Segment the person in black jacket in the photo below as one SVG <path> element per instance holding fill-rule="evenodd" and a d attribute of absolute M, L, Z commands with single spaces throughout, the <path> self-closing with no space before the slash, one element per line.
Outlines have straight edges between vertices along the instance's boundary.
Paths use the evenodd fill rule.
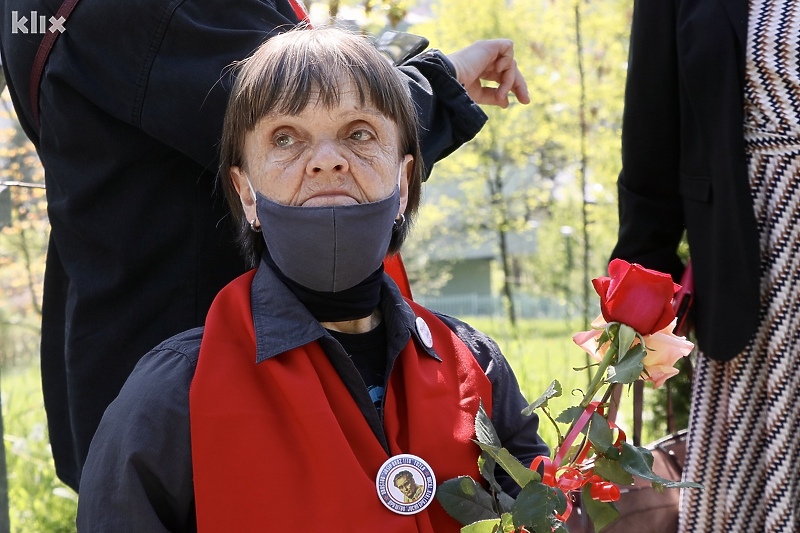
<path fill-rule="evenodd" d="M 30 82 L 35 56 L 47 29 L 34 29 L 30 20 L 54 16 L 62 0 L 6 0 L 0 2 L 0 55 L 18 119 L 34 144 L 44 166 L 51 231 L 44 284 L 41 360 L 44 398 L 57 476 L 76 491 L 89 445 L 100 418 L 141 356 L 164 338 L 202 324 L 213 297 L 223 285 L 247 268 L 238 253 L 227 207 L 216 184 L 218 143 L 231 78 L 230 65 L 250 54 L 265 39 L 296 26 L 302 14 L 295 0 L 208 0 L 144 1 L 80 0 L 70 14 L 44 66 L 37 101 L 32 103 Z M 423 156 L 427 169 L 475 135 L 487 118 L 475 102 L 507 105 L 508 90 L 527 100 L 525 85 L 514 62 L 510 41 L 482 41 L 449 59 L 437 51 L 425 52 L 402 67 L 420 114 Z M 484 94 L 476 88 L 482 75 L 502 82 L 498 93 Z"/>
<path fill-rule="evenodd" d="M 241 64 L 225 118 L 221 144 L 220 175 L 247 253 L 258 258 L 257 267 L 226 285 L 212 303 L 205 326 L 176 335 L 144 356 L 104 415 L 90 447 L 81 483 L 77 524 L 80 532 L 244 532 L 292 530 L 300 523 L 332 531 L 379 531 L 383 533 L 458 533 L 462 527 L 434 497 L 442 482 L 462 475 L 480 479 L 475 416 L 484 405 L 500 443 L 525 466 L 550 451 L 538 435 L 538 417 L 522 415 L 527 405 L 511 368 L 494 342 L 467 324 L 429 310 L 401 296 L 398 286 L 382 269 L 383 258 L 400 250 L 420 203 L 422 177 L 415 111 L 403 79 L 362 36 L 330 27 L 275 35 Z M 511 497 L 520 491 L 511 476 L 496 471 L 498 483 Z M 409 483 L 397 482 L 406 472 Z"/>
<path fill-rule="evenodd" d="M 613 256 L 671 273 L 678 282 L 684 269 L 676 252 L 685 230 L 691 255 L 695 293 L 694 321 L 699 353 L 693 388 L 685 478 L 705 484 L 704 491 L 685 491 L 681 508 L 681 532 L 796 531 L 800 528 L 800 449 L 797 369 L 800 365 L 800 309 L 795 292 L 800 266 L 795 254 L 799 243 L 797 178 L 800 174 L 800 87 L 795 60 L 800 24 L 794 1 L 735 0 L 635 1 L 623 126 L 623 169 L 618 179 L 620 230 Z"/>

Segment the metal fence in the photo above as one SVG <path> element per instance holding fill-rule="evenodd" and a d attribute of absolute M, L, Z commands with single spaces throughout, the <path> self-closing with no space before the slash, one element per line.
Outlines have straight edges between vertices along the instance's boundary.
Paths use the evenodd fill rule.
<path fill-rule="evenodd" d="M 505 315 L 503 297 L 496 295 L 463 294 L 465 295 L 441 296 L 415 296 L 415 300 L 422 305 L 429 308 L 451 316 L 494 316 L 501 317 Z M 570 311 L 574 314 L 578 308 L 574 304 L 568 307 L 565 301 L 553 298 L 537 297 L 526 295 L 515 295 L 514 300 L 516 316 L 522 318 L 564 318 L 568 316 Z"/>

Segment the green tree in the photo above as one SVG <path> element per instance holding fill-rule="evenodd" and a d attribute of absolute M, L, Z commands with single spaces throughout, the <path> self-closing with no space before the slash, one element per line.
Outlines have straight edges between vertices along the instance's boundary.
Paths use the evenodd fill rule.
<path fill-rule="evenodd" d="M 504 37 L 514 40 L 518 65 L 527 80 L 532 102 L 529 106 L 513 105 L 508 110 L 486 109 L 490 121 L 476 139 L 436 167 L 425 202 L 436 202 L 425 211 L 444 211 L 440 219 L 449 222 L 437 234 L 455 236 L 459 242 L 491 239 L 497 247 L 505 299 L 512 299 L 514 290 L 566 298 L 566 289 L 578 295 L 585 279 L 602 275 L 616 234 L 616 195 L 614 182 L 619 169 L 619 139 L 630 14 L 629 2 L 618 0 L 595 0 L 590 3 L 499 1 L 444 0 L 434 7 L 435 20 L 428 24 L 413 26 L 410 31 L 428 36 L 434 45 L 448 52 L 480 39 Z M 507 236 L 535 226 L 539 252 L 527 258 L 508 257 Z M 580 210 L 585 198 L 587 203 L 587 227 L 584 233 Z M 587 264 L 579 265 L 576 253 L 585 248 L 589 253 Z M 574 265 L 587 272 L 583 277 L 577 268 L 564 272 L 571 251 Z M 574 228 L 567 242 L 561 232 L 562 226 Z M 585 172 L 586 186 L 581 188 L 580 171 Z M 580 8 L 580 26 L 576 28 L 576 11 Z M 586 150 L 581 152 L 581 132 Z M 434 192 L 439 188 L 447 189 L 448 193 Z M 578 57 L 584 66 L 582 78 Z M 586 89 L 582 100 L 581 81 Z M 583 108 L 585 121 L 579 120 Z"/>

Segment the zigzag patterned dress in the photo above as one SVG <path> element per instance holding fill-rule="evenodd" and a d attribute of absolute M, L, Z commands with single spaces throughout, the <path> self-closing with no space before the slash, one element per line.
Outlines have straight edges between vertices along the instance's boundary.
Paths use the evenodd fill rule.
<path fill-rule="evenodd" d="M 684 533 L 776 532 L 793 533 L 800 531 L 800 2 L 796 0 L 750 0 L 745 97 L 745 138 L 751 190 L 760 239 L 761 298 L 760 327 L 742 354 L 727 364 L 699 357 L 694 390 L 686 478 L 705 484 L 705 491 L 683 491 L 680 531 Z"/>

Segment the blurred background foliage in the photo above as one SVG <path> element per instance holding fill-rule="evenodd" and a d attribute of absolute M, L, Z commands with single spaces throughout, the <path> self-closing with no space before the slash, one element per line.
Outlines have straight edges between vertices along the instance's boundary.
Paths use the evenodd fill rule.
<path fill-rule="evenodd" d="M 49 229 L 46 208 L 43 171 L 33 146 L 24 135 L 14 116 L 7 92 L 3 92 L 0 103 L 0 245 L 0 400 L 2 407 L 8 504 L 8 516 L 1 521 L 8 532 L 57 533 L 74 531 L 77 496 L 56 478 L 47 434 L 38 361 L 42 284 Z"/>

